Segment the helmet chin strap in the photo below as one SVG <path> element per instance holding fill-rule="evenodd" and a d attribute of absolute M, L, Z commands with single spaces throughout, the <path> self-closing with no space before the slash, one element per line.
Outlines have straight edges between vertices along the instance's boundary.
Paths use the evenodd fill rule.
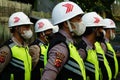
<path fill-rule="evenodd" d="M 47 38 L 47 37 L 43 31 L 42 33 L 46 42 L 44 43 L 49 42 Z"/>
<path fill-rule="evenodd" d="M 73 29 L 72 28 L 69 20 L 67 20 L 67 22 L 70 32 L 73 32 Z"/>

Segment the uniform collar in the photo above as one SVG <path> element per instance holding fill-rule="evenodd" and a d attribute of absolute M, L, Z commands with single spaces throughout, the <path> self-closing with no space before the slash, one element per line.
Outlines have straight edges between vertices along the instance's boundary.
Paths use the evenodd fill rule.
<path fill-rule="evenodd" d="M 105 42 L 109 42 L 109 39 L 105 37 L 104 40 L 105 38 Z"/>
<path fill-rule="evenodd" d="M 88 48 L 91 49 L 93 49 L 94 48 L 91 42 L 89 42 L 87 38 L 83 37 L 82 36 L 82 40 L 86 42 L 84 43 L 86 43 Z"/>
<path fill-rule="evenodd" d="M 59 30 L 59 31 L 62 35 L 66 37 L 67 42 L 69 42 L 73 43 L 73 39 L 72 38 L 68 33 L 63 30 Z"/>
<path fill-rule="evenodd" d="M 15 44 L 20 47 L 26 47 L 28 44 L 24 42 L 22 45 L 13 35 L 12 39 Z"/>
<path fill-rule="evenodd" d="M 41 44 L 46 45 L 48 45 L 41 40 L 42 39 L 37 38 L 37 39 Z"/>

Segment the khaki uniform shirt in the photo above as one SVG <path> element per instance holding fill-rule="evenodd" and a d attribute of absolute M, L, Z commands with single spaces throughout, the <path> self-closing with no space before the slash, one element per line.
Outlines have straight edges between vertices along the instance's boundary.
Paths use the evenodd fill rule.
<path fill-rule="evenodd" d="M 9 48 L 8 48 L 8 46 L 4 46 L 0 48 L 0 74 L 6 66 L 10 62 L 12 55 L 11 55 L 12 54 Z M 18 46 L 20 47 L 27 47 L 27 44 L 25 42 L 23 46 L 15 37 L 12 37 L 13 42 Z M 33 61 L 34 63 L 35 61 Z M 34 59 L 35 60 L 35 59 Z M 33 65 L 34 65 L 34 64 Z"/>
<path fill-rule="evenodd" d="M 91 43 L 84 37 L 82 37 L 82 40 L 85 41 L 86 45 L 87 43 L 87 48 L 89 49 L 93 49 L 93 47 L 92 43 Z M 78 50 L 83 60 L 85 60 L 87 56 L 86 57 L 86 53 L 85 50 L 80 48 L 79 50 Z"/>
<path fill-rule="evenodd" d="M 43 74 L 41 80 L 55 80 L 58 74 L 64 65 L 68 58 L 68 53 L 69 55 L 68 50 L 68 49 L 64 43 L 60 43 L 51 48 L 48 54 L 48 61 L 44 69 Z M 72 39 L 65 31 L 61 30 L 59 32 L 66 37 L 66 40 L 73 43 L 73 40 Z M 61 57 L 62 62 L 61 62 L 59 67 L 56 66 L 56 61 L 57 57 Z"/>
<path fill-rule="evenodd" d="M 40 47 L 37 45 L 33 45 L 29 47 L 29 52 L 32 58 L 33 70 L 37 64 L 39 60 L 40 52 Z"/>

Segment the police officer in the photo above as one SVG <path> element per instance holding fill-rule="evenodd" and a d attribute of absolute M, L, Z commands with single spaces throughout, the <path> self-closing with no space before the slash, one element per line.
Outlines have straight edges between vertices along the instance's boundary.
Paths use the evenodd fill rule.
<path fill-rule="evenodd" d="M 96 34 L 96 41 L 94 45 L 95 46 L 95 50 L 96 50 L 99 63 L 100 71 L 100 79 L 103 80 L 111 80 L 112 78 L 112 74 L 111 69 L 109 65 L 108 61 L 105 55 L 106 46 L 102 43 L 104 41 L 105 31 L 102 29 L 106 26 L 105 25 L 103 26 L 102 27 L 97 29 L 96 32 L 97 36 Z M 99 22 L 99 20 L 98 20 L 95 22 Z M 104 25 L 103 19 L 102 22 Z"/>
<path fill-rule="evenodd" d="M 109 63 L 112 73 L 112 79 L 114 80 L 115 79 L 116 80 L 117 74 L 118 76 L 118 70 L 119 66 L 118 68 L 118 63 L 117 59 L 116 54 L 110 42 L 111 39 L 112 41 L 115 37 L 115 30 L 116 26 L 113 20 L 108 18 L 106 18 L 103 20 L 105 25 L 107 26 L 104 27 L 105 33 L 106 31 L 104 43 L 106 46 L 106 54 L 105 55 Z"/>
<path fill-rule="evenodd" d="M 57 4 L 54 8 L 52 12 L 52 20 L 54 25 L 58 25 L 59 27 L 59 29 L 58 33 L 56 33 L 54 37 L 50 42 L 49 48 L 48 49 L 48 53 L 46 59 L 47 64 L 46 65 L 44 69 L 43 74 L 41 79 L 44 80 L 86 80 L 86 74 L 84 64 L 82 59 L 75 46 L 74 47 L 74 42 L 72 36 L 75 35 L 79 35 L 79 36 L 83 34 L 86 28 L 84 24 L 82 23 L 81 18 L 82 14 L 84 13 L 80 7 L 76 4 L 73 2 L 69 1 L 67 2 L 62 2 Z"/>
<path fill-rule="evenodd" d="M 5 42 L 5 44 L 0 49 L 0 74 L 1 72 L 0 76 L 0 80 L 30 80 L 31 74 L 32 60 L 30 55 L 28 51 L 29 50 L 27 45 L 26 42 L 26 41 L 32 37 L 32 32 L 30 26 L 32 24 L 33 24 L 30 20 L 27 15 L 22 12 L 16 12 L 12 14 L 9 19 L 9 28 L 12 34 L 12 38 Z"/>
<path fill-rule="evenodd" d="M 94 44 L 96 41 L 96 32 L 97 28 L 104 26 L 105 25 L 101 23 L 103 19 L 101 18 L 103 17 L 99 16 L 96 12 L 89 12 L 87 13 L 82 16 L 82 20 L 83 22 L 86 26 L 86 30 L 84 34 L 82 35 L 82 39 L 78 44 L 78 48 L 80 53 L 84 54 L 84 56 L 82 56 L 82 57 L 84 61 L 86 70 L 87 78 L 89 78 L 91 80 L 98 80 L 100 79 L 99 75 L 100 77 L 99 72 L 99 64 L 96 51 L 95 50 Z"/>
<path fill-rule="evenodd" d="M 32 72 L 32 76 L 31 80 L 40 80 L 41 76 L 41 72 L 44 67 L 44 56 L 47 52 L 48 47 L 49 43 L 49 41 L 52 37 L 53 33 L 57 32 L 58 30 L 58 26 L 53 26 L 51 23 L 48 19 L 43 18 L 43 19 L 38 20 L 35 25 L 35 32 L 37 36 L 37 38 L 34 42 L 30 44 L 30 54 L 31 52 L 32 56 L 36 56 L 39 57 L 39 61 L 36 66 L 33 70 Z"/>

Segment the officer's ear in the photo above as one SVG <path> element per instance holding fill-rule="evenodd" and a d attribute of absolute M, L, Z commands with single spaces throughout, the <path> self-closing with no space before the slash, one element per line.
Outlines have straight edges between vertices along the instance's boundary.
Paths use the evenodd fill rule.
<path fill-rule="evenodd" d="M 63 23 L 64 27 L 62 28 L 65 29 L 69 30 L 69 27 L 67 21 L 66 21 L 64 22 Z"/>
<path fill-rule="evenodd" d="M 19 32 L 20 31 L 20 27 L 16 26 L 15 29 L 16 32 Z"/>
<path fill-rule="evenodd" d="M 45 37 L 44 32 L 40 32 L 39 35 L 39 37 L 44 37 L 44 35 Z"/>
<path fill-rule="evenodd" d="M 64 23 L 63 21 L 63 26 L 66 27 L 68 26 L 66 20 Z"/>
<path fill-rule="evenodd" d="M 13 33 L 15 32 L 15 27 L 11 28 L 10 27 L 10 32 Z"/>

